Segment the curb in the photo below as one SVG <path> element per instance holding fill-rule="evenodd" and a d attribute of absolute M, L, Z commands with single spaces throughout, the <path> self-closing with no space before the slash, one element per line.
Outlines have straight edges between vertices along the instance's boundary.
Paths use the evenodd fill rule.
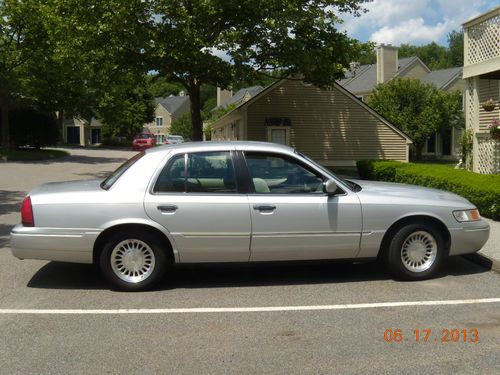
<path fill-rule="evenodd" d="M 472 254 L 464 255 L 465 258 L 472 262 L 473 262 L 490 270 L 500 274 L 500 260 L 496 260 L 483 255 L 478 253 L 474 253 Z"/>

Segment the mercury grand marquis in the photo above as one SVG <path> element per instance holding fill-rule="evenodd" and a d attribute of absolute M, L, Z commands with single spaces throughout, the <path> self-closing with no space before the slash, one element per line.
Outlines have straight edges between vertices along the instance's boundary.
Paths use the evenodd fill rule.
<path fill-rule="evenodd" d="M 481 217 L 476 207 L 464 198 L 448 192 L 409 185 L 343 179 L 291 148 L 275 144 L 252 142 L 201 142 L 161 146 L 138 154 L 123 164 L 105 180 L 78 181 L 44 184 L 34 188 L 24 200 L 21 210 L 22 223 L 13 228 L 11 235 L 12 254 L 19 259 L 41 259 L 65 262 L 98 263 L 105 277 L 117 288 L 132 291 L 149 289 L 158 282 L 171 265 L 187 263 L 347 259 L 357 261 L 380 258 L 397 279 L 418 280 L 432 277 L 448 256 L 477 252 L 489 237 L 489 225 Z"/>

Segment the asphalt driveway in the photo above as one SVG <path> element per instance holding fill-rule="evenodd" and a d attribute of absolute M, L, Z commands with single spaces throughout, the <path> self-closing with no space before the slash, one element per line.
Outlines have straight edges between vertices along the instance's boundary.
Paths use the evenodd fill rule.
<path fill-rule="evenodd" d="M 296 264 L 290 265 L 186 267 L 177 270 L 166 278 L 156 290 L 143 293 L 120 293 L 109 290 L 95 266 L 15 259 L 9 252 L 8 235 L 10 228 L 19 221 L 19 205 L 26 192 L 40 182 L 104 177 L 134 152 L 74 149 L 70 157 L 44 163 L 0 163 L 0 316 L 0 372 L 5 374 L 56 373 L 185 373 L 300 374 L 361 373 L 500 373 L 500 276 L 461 257 L 452 258 L 439 277 L 432 280 L 410 283 L 393 281 L 379 264 Z M 386 342 L 383 334 L 389 330 L 401 329 L 402 342 Z M 429 340 L 415 339 L 417 330 L 431 329 Z M 461 336 L 457 341 L 445 340 L 446 332 L 457 329 Z M 477 342 L 470 342 L 474 328 L 480 337 Z"/>

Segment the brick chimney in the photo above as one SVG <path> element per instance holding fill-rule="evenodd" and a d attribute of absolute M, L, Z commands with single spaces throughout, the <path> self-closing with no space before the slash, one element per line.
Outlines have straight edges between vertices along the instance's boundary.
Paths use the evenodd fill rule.
<path fill-rule="evenodd" d="M 217 87 L 217 107 L 225 105 L 233 95 L 232 90 L 226 90 L 222 89 L 219 87 Z"/>
<path fill-rule="evenodd" d="M 376 55 L 377 61 L 377 84 L 386 82 L 392 78 L 397 73 L 398 69 L 398 48 L 391 45 L 386 45 L 382 44 L 377 47 Z"/>

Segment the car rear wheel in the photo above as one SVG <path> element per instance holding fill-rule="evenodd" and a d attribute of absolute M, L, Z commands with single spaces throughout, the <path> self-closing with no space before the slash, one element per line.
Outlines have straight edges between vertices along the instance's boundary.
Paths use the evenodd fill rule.
<path fill-rule="evenodd" d="M 406 280 L 420 280 L 429 278 L 435 275 L 445 256 L 445 242 L 440 232 L 429 225 L 425 224 L 411 224 L 403 227 L 396 231 L 392 238 L 386 253 L 385 262 L 395 277 Z"/>
<path fill-rule="evenodd" d="M 159 282 L 164 275 L 167 263 L 167 259 L 161 242 L 155 235 L 148 233 L 119 233 L 110 237 L 106 243 L 100 256 L 100 266 L 104 275 L 113 285 L 119 289 L 127 291 L 139 291 L 149 289 Z"/>

